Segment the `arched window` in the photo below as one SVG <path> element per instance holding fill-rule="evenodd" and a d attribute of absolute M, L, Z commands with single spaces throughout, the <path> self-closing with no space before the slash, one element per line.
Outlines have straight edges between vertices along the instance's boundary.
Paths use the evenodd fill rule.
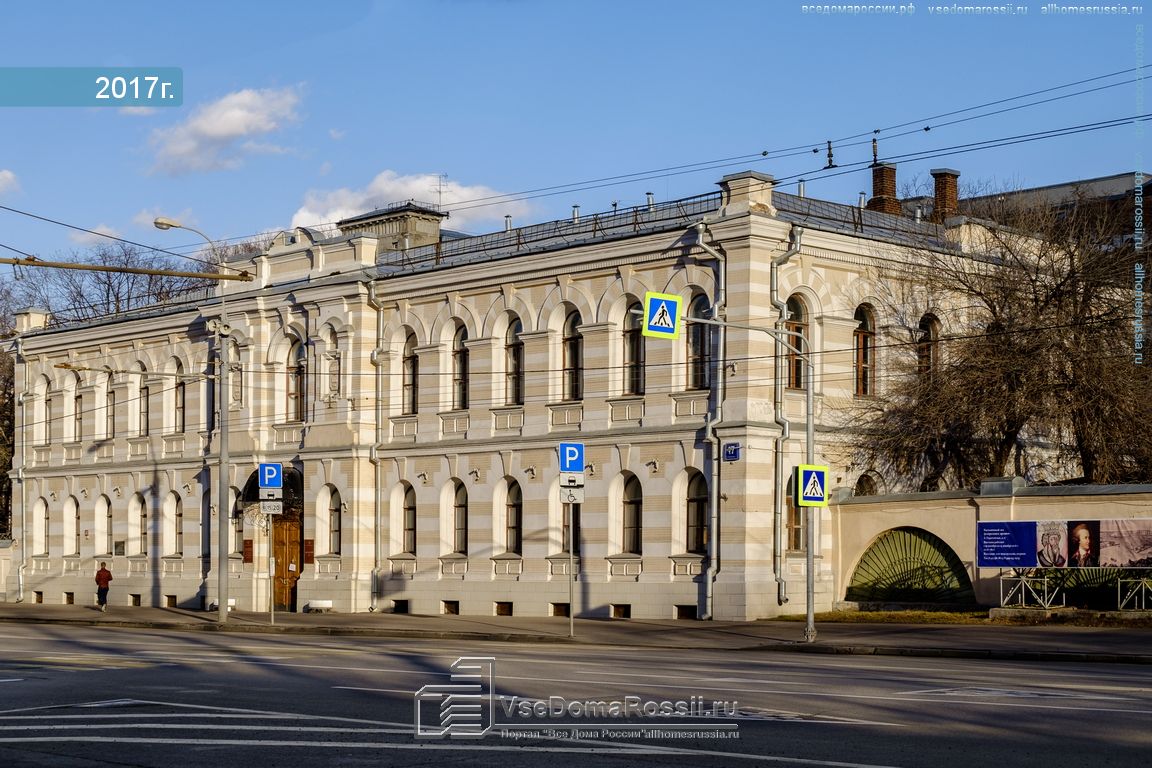
<path fill-rule="evenodd" d="M 576 557 L 580 556 L 581 546 L 580 519 L 582 504 L 566 504 L 562 505 L 562 552 L 568 552 L 570 546 L 575 546 L 571 554 Z M 569 513 L 571 517 L 571 526 L 569 522 Z"/>
<path fill-rule="evenodd" d="M 235 340 L 229 340 L 230 347 L 228 356 L 230 393 L 229 398 L 231 405 L 242 405 L 244 398 L 244 371 L 239 343 Z"/>
<path fill-rule="evenodd" d="M 327 341 L 328 348 L 325 353 L 327 385 L 327 396 L 336 398 L 342 391 L 341 371 L 341 353 L 337 335 L 335 330 L 330 330 Z"/>
<path fill-rule="evenodd" d="M 174 532 L 173 555 L 184 555 L 184 540 L 185 536 L 184 525 L 184 515 L 182 498 L 176 494 L 174 506 Z"/>
<path fill-rule="evenodd" d="M 787 338 L 788 343 L 806 354 L 810 354 L 811 350 L 809 344 L 810 340 L 808 311 L 804 301 L 798 294 L 793 294 L 787 301 L 786 308 L 788 316 L 785 323 L 785 329 L 791 332 L 801 334 L 803 340 L 791 334 Z M 789 348 L 787 355 L 787 380 L 786 387 L 794 389 L 803 389 L 806 385 L 806 364 L 804 358 Z"/>
<path fill-rule="evenodd" d="M 129 520 L 134 529 L 136 541 L 135 554 L 140 555 L 148 555 L 149 516 L 146 502 L 143 496 L 138 493 L 133 495 L 129 507 Z"/>
<path fill-rule="evenodd" d="M 687 355 L 687 390 L 705 390 L 710 388 L 710 380 L 712 361 L 711 337 L 710 326 L 706 324 L 689 322 L 686 331 Z M 700 293 L 692 300 L 688 314 L 689 319 L 707 319 L 710 312 L 710 305 L 708 297 Z"/>
<path fill-rule="evenodd" d="M 566 316 L 562 332 L 562 356 L 563 384 L 562 399 L 566 401 L 578 401 L 583 399 L 583 338 L 579 330 L 581 319 L 579 312 L 573 311 Z"/>
<path fill-rule="evenodd" d="M 622 549 L 624 553 L 640 555 L 642 551 L 643 496 L 640 481 L 633 475 L 629 475 L 625 482 L 622 501 L 623 505 L 622 515 L 623 525 Z"/>
<path fill-rule="evenodd" d="M 403 536 L 402 540 L 403 552 L 414 555 L 416 551 L 416 522 L 417 514 L 416 497 L 414 489 L 411 485 L 405 484 L 403 508 Z"/>
<path fill-rule="evenodd" d="M 116 393 L 114 389 L 113 374 L 109 373 L 105 378 L 104 395 L 104 439 L 113 439 L 116 435 Z"/>
<path fill-rule="evenodd" d="M 173 403 L 173 433 L 184 433 L 186 428 L 186 383 L 183 378 L 184 369 L 181 362 L 176 361 L 174 366 Z"/>
<path fill-rule="evenodd" d="M 853 496 L 875 496 L 878 492 L 878 485 L 874 477 L 869 473 L 864 473 L 858 479 L 854 487 Z"/>
<path fill-rule="evenodd" d="M 639 395 L 645 392 L 645 345 L 642 330 L 644 320 L 641 303 L 637 301 L 629 304 L 625 315 L 623 337 L 624 380 L 623 395 Z"/>
<path fill-rule="evenodd" d="M 242 554 L 243 550 L 244 530 L 244 516 L 240 507 L 240 498 L 241 496 L 239 488 L 231 487 L 231 517 L 233 524 L 232 552 L 236 554 Z"/>
<path fill-rule="evenodd" d="M 875 323 L 872 309 L 867 305 L 861 305 L 856 308 L 854 318 L 858 323 L 854 333 L 854 368 L 855 396 L 870 396 L 875 394 L 875 383 L 876 379 L 875 366 Z"/>
<path fill-rule="evenodd" d="M 64 520 L 66 526 L 71 525 L 71 547 L 70 554 L 79 555 L 81 547 L 82 525 L 79 503 L 75 497 L 69 497 L 65 505 L 64 512 Z"/>
<path fill-rule="evenodd" d="M 139 390 L 137 406 L 138 406 L 138 414 L 139 436 L 148 436 L 150 433 L 150 388 L 146 385 L 142 385 Z"/>
<path fill-rule="evenodd" d="M 36 444 L 49 444 L 51 440 L 51 426 L 53 399 L 51 384 L 47 377 L 42 376 L 37 384 L 36 391 L 37 398 L 33 413 L 33 436 Z"/>
<path fill-rule="evenodd" d="M 940 347 L 940 322 L 932 313 L 923 315 L 918 326 L 919 332 L 916 344 L 917 368 L 918 374 L 930 380 L 934 377 L 939 367 Z"/>
<path fill-rule="evenodd" d="M 300 422 L 305 420 L 306 414 L 305 406 L 306 400 L 306 379 L 307 371 L 306 348 L 303 342 L 299 340 L 294 340 L 290 347 L 287 359 L 286 372 L 286 420 L 292 422 Z"/>
<path fill-rule="evenodd" d="M 340 492 L 336 488 L 329 486 L 329 494 L 327 514 L 328 532 L 328 554 L 339 555 L 341 551 L 342 523 L 343 504 Z"/>
<path fill-rule="evenodd" d="M 465 344 L 467 337 L 467 329 L 461 324 L 457 329 L 453 338 L 452 349 L 452 410 L 463 410 L 468 408 L 469 402 L 469 352 Z"/>
<path fill-rule="evenodd" d="M 686 503 L 686 552 L 694 554 L 703 554 L 707 551 L 708 533 L 707 525 L 709 502 L 708 488 L 704 476 L 698 472 L 694 472 L 688 484 Z"/>
<path fill-rule="evenodd" d="M 418 410 L 419 380 L 419 361 L 416 349 L 416 334 L 409 332 L 406 337 L 403 349 L 402 364 L 402 413 L 406 415 L 416 414 Z"/>
<path fill-rule="evenodd" d="M 30 532 L 30 549 L 34 554 L 45 555 L 49 554 L 50 516 L 47 501 L 41 496 L 34 504 L 32 519 L 32 528 Z"/>
<path fill-rule="evenodd" d="M 65 424 L 71 433 L 65 435 L 65 440 L 78 442 L 83 439 L 83 399 L 81 391 L 82 383 L 79 374 L 74 374 L 68 380 L 69 384 L 66 393 L 65 405 L 70 408 Z"/>
<path fill-rule="evenodd" d="M 513 317 L 509 323 L 505 338 L 505 404 L 510 405 L 524 405 L 524 346 L 521 336 L 523 329 L 523 325 L 519 318 Z"/>
<path fill-rule="evenodd" d="M 146 382 L 147 370 L 142 363 L 137 363 L 132 367 L 132 372 L 128 379 L 130 399 L 129 411 L 134 417 L 134 421 L 130 426 L 134 431 L 136 435 L 143 437 L 149 435 L 150 407 L 149 389 Z"/>
<path fill-rule="evenodd" d="M 468 495 L 465 486 L 459 481 L 455 481 L 453 509 L 453 552 L 459 554 L 468 554 Z"/>
<path fill-rule="evenodd" d="M 507 553 L 522 554 L 523 532 L 523 502 L 521 488 L 515 481 L 509 481 L 507 490 L 505 528 L 506 532 L 506 549 Z"/>
<path fill-rule="evenodd" d="M 805 523 L 805 518 L 807 507 L 799 507 L 795 504 L 794 479 L 788 481 L 786 500 L 786 546 L 789 551 L 801 552 L 806 550 Z"/>
<path fill-rule="evenodd" d="M 94 551 L 109 555 L 113 554 L 113 518 L 110 499 L 102 494 L 96 501 L 93 520 L 94 526 Z"/>

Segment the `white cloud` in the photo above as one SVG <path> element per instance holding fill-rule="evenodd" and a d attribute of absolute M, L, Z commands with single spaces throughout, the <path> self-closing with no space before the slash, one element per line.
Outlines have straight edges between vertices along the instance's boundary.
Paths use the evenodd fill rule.
<path fill-rule="evenodd" d="M 332 163 L 328 161 L 323 162 L 318 170 L 318 175 L 324 176 L 331 172 L 332 168 Z"/>
<path fill-rule="evenodd" d="M 329 135 L 332 140 L 338 141 L 344 138 L 346 134 L 345 130 L 332 128 L 334 129 L 329 129 Z"/>
<path fill-rule="evenodd" d="M 149 116 L 157 113 L 159 110 L 153 107 L 147 107 L 138 106 L 134 107 L 123 107 L 118 110 L 120 114 L 132 116 Z"/>
<path fill-rule="evenodd" d="M 116 237 L 121 237 L 120 233 L 115 229 L 103 223 L 91 228 L 92 232 L 84 232 L 74 231 L 69 236 L 70 240 L 78 245 L 87 246 L 94 246 L 108 242 L 108 238 L 100 236 L 100 234 Z"/>
<path fill-rule="evenodd" d="M 414 200 L 419 202 L 440 203 L 450 211 L 455 205 L 471 205 L 471 201 L 503 194 L 483 185 L 466 185 L 453 181 L 442 182 L 436 174 L 425 174 L 402 176 L 388 170 L 380 173 L 366 187 L 359 189 L 343 188 L 331 190 L 311 190 L 306 194 L 304 202 L 292 217 L 292 226 L 331 227 L 339 220 L 367 212 L 395 202 Z M 445 226 L 452 229 L 471 231 L 480 231 L 502 227 L 504 215 L 509 214 L 521 219 L 531 210 L 526 203 L 517 201 L 453 211 Z"/>
<path fill-rule="evenodd" d="M 12 193 L 16 193 L 21 189 L 17 178 L 14 172 L 4 169 L 0 169 L 0 196 Z"/>
<path fill-rule="evenodd" d="M 232 93 L 216 101 L 200 107 L 185 121 L 174 126 L 154 131 L 150 140 L 157 156 L 154 170 L 175 174 L 196 171 L 209 171 L 237 168 L 247 155 L 258 153 L 281 153 L 289 150 L 256 138 L 280 131 L 285 124 L 298 120 L 296 110 L 302 96 L 298 87 L 288 87 L 280 89 L 248 89 Z"/>

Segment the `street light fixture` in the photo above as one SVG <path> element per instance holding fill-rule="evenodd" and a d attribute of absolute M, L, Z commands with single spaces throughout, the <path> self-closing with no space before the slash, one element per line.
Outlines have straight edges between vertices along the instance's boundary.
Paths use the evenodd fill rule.
<path fill-rule="evenodd" d="M 217 603 L 219 624 L 226 624 L 228 617 L 228 583 L 229 526 L 225 524 L 231 510 L 229 477 L 230 473 L 228 416 L 229 376 L 229 345 L 230 327 L 227 320 L 227 311 L 224 285 L 220 285 L 221 304 L 219 321 L 209 321 L 208 328 L 218 337 L 218 365 L 219 395 L 217 401 L 219 416 L 219 451 L 217 516 L 218 544 L 217 572 L 218 576 Z M 207 235 L 195 228 L 161 215 L 154 220 L 154 226 L 159 230 L 183 229 L 199 234 L 214 251 L 217 246 Z"/>

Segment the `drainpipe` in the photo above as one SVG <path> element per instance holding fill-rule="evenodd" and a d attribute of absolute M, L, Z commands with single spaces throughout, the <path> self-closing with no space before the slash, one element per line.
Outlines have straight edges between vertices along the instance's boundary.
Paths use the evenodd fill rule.
<path fill-rule="evenodd" d="M 721 438 L 718 433 L 718 427 L 722 420 L 722 409 L 725 396 L 726 356 L 726 325 L 717 325 L 717 338 L 718 362 L 715 375 L 715 405 L 706 425 L 706 431 L 713 441 L 713 463 L 710 487 L 710 506 L 712 513 L 709 517 L 707 547 L 707 567 L 704 575 L 705 591 L 705 608 L 701 619 L 712 620 L 714 613 L 714 584 L 719 568 L 719 550 L 718 546 L 720 501 L 720 489 L 719 485 L 722 454 Z M 696 232 L 697 245 L 716 261 L 716 296 L 713 306 L 712 320 L 721 320 L 726 310 L 726 258 L 705 241 L 705 234 L 708 230 L 704 221 L 689 227 Z"/>
<path fill-rule="evenodd" d="M 17 570 L 17 603 L 23 602 L 25 590 L 26 552 L 26 545 L 28 540 L 26 478 L 25 469 L 27 462 L 26 436 L 28 427 L 27 414 L 27 401 L 30 395 L 27 389 L 27 371 L 23 353 L 23 342 L 21 338 L 17 337 L 14 344 L 14 351 L 21 364 L 25 364 L 24 377 L 25 391 L 18 395 L 18 399 L 21 409 L 21 465 L 18 470 L 17 479 L 20 484 L 20 503 L 21 539 L 19 543 L 20 555 L 20 564 Z"/>
<path fill-rule="evenodd" d="M 371 355 L 371 361 L 375 368 L 375 394 L 376 424 L 375 441 L 371 447 L 369 459 L 374 468 L 374 525 L 373 529 L 374 563 L 372 574 L 372 592 L 369 610 L 374 613 L 379 607 L 380 591 L 379 587 L 382 552 L 381 534 L 382 522 L 381 492 L 382 486 L 382 464 L 378 448 L 382 441 L 381 431 L 385 416 L 384 411 L 381 373 L 378 366 L 382 365 L 384 322 L 384 315 L 376 293 L 376 283 L 368 281 L 368 304 L 377 312 L 377 344 Z"/>
<path fill-rule="evenodd" d="M 784 412 L 784 347 L 778 334 L 773 334 L 776 340 L 774 362 L 774 406 L 775 422 L 780 428 L 780 434 L 774 439 L 774 482 L 773 519 L 774 525 L 773 566 L 778 592 L 778 604 L 783 605 L 788 602 L 787 585 L 782 573 L 784 541 L 784 507 L 782 489 L 786 488 L 784 473 L 784 443 L 790 438 L 790 424 Z M 786 302 L 780 300 L 778 294 L 778 269 L 800 251 L 803 229 L 793 225 L 790 232 L 788 250 L 772 259 L 770 266 L 770 301 L 779 313 L 774 327 L 778 331 L 785 331 Z"/>

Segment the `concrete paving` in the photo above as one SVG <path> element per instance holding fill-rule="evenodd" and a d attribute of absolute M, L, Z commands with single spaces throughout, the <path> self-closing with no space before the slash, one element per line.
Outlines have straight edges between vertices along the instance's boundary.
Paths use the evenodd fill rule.
<path fill-rule="evenodd" d="M 1143 627 L 1095 628 L 1053 625 L 999 625 L 887 624 L 817 622 L 817 637 L 814 643 L 804 643 L 804 621 L 728 622 L 576 619 L 575 636 L 570 638 L 568 618 L 546 618 L 412 615 L 369 613 L 277 613 L 272 624 L 268 614 L 233 612 L 222 626 L 216 613 L 164 608 L 112 607 L 104 614 L 92 606 L 0 603 L 0 622 L 32 622 L 173 630 L 359 636 L 399 639 L 477 640 L 536 643 L 565 643 L 633 647 L 883 655 L 1045 661 L 1101 662 L 1152 664 L 1152 629 Z"/>

